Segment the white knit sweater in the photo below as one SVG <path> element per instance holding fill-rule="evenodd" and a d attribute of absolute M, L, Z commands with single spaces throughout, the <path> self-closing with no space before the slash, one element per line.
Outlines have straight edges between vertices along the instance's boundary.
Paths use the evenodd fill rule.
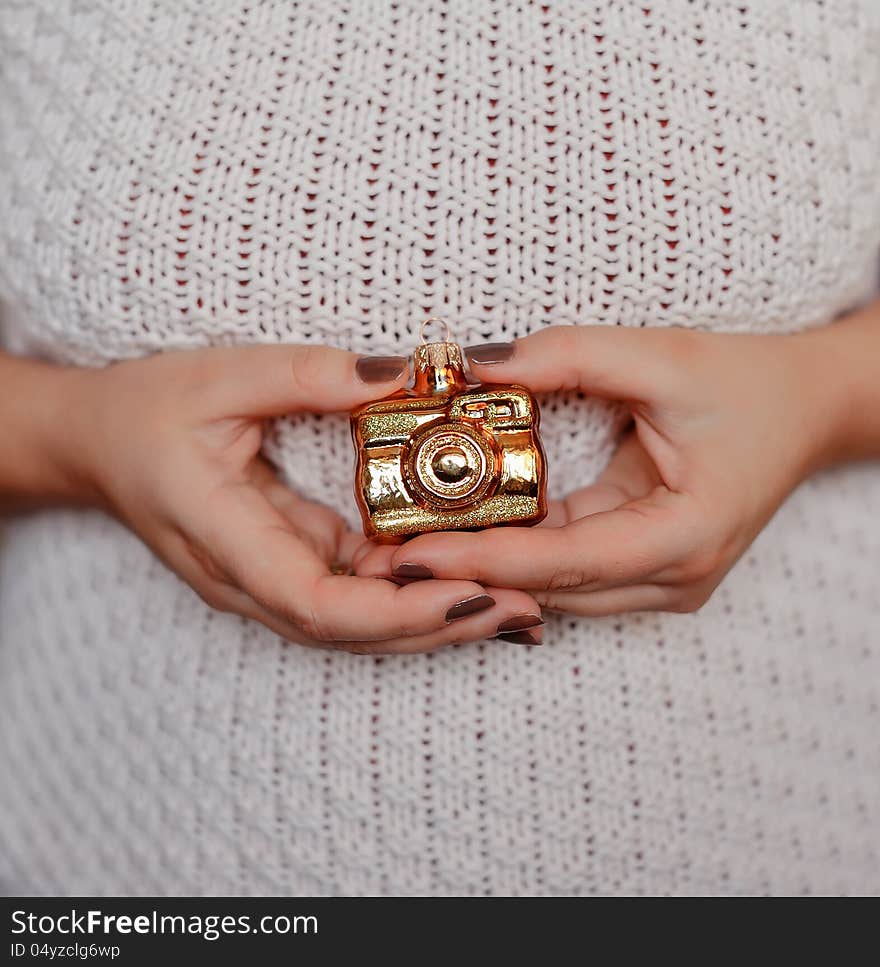
<path fill-rule="evenodd" d="M 700 327 L 760 333 L 824 324 L 871 294 L 880 245 L 880 7 L 875 0 L 448 0 L 308 0 L 0 0 L 0 279 L 10 309 L 9 348 L 88 366 L 165 349 L 221 343 L 311 341 L 375 352 L 407 352 L 426 312 L 449 316 L 462 342 L 515 337 L 554 323 Z M 131 534 L 98 512 L 51 511 L 11 521 L 0 549 L 0 884 L 33 893 L 515 894 L 880 892 L 880 468 L 876 463 L 820 475 L 796 492 L 698 615 L 643 614 L 590 621 L 551 616 L 540 650 L 492 641 L 425 656 L 380 660 L 288 646 L 260 625 L 211 611 Z M 356 518 L 351 495 L 352 454 L 345 417 L 280 421 L 267 449 L 291 484 Z M 622 424 L 618 409 L 579 397 L 546 399 L 544 426 L 554 494 L 593 479 L 612 451 Z"/>

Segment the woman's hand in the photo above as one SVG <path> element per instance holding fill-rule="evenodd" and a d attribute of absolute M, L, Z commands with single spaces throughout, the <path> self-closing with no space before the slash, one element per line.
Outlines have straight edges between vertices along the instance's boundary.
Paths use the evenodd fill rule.
<path fill-rule="evenodd" d="M 531 590 L 542 606 L 592 616 L 636 610 L 694 611 L 702 605 L 790 492 L 807 474 L 833 458 L 834 422 L 839 413 L 822 387 L 830 383 L 822 363 L 833 366 L 827 335 L 773 336 L 723 335 L 676 329 L 632 329 L 605 327 L 557 327 L 544 330 L 515 343 L 472 347 L 467 353 L 476 376 L 484 382 L 518 382 L 536 391 L 573 390 L 628 403 L 634 424 L 600 479 L 553 504 L 547 521 L 533 529 L 500 528 L 474 533 L 441 533 L 420 537 L 398 548 L 376 547 L 360 551 L 356 558 L 356 573 L 365 576 L 413 572 L 418 567 L 442 579 L 456 578 Z"/>
<path fill-rule="evenodd" d="M 60 464 L 59 447 L 66 455 L 64 480 L 78 480 L 77 492 L 118 516 L 212 607 L 256 619 L 289 640 L 371 654 L 427 651 L 446 644 L 494 637 L 501 623 L 518 615 L 540 613 L 534 598 L 520 591 L 490 590 L 466 579 L 407 584 L 332 573 L 347 568 L 364 537 L 350 531 L 335 511 L 302 499 L 282 484 L 260 455 L 264 419 L 299 410 L 343 411 L 402 387 L 406 376 L 405 357 L 363 357 L 324 347 L 254 346 L 168 353 L 113 365 L 103 370 L 59 370 L 67 400 L 62 443 L 54 446 L 49 463 Z M 3 357 L 4 366 L 20 379 L 22 392 L 38 374 L 44 390 L 51 382 L 50 368 Z"/>

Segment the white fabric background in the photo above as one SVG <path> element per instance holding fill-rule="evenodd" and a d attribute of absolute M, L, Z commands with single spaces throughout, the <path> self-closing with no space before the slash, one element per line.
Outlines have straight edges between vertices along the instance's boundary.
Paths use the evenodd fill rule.
<path fill-rule="evenodd" d="M 236 342 L 318 341 L 374 352 L 407 352 L 426 313 L 449 315 L 462 342 L 518 336 L 554 322 L 699 326 L 728 331 L 781 332 L 826 323 L 870 294 L 880 247 L 880 21 L 872 0 L 544 3 L 26 2 L 3 1 L 0 31 L 0 280 L 15 317 L 6 338 L 13 349 L 89 366 L 169 348 Z M 96 513 L 48 512 L 10 522 L 0 552 L 0 770 L 0 879 L 21 891 L 72 893 L 307 893 L 876 892 L 880 889 L 880 609 L 880 472 L 874 465 L 837 470 L 810 481 L 794 495 L 700 614 L 640 615 L 589 621 L 551 617 L 541 650 L 490 641 L 429 656 L 381 661 L 287 647 L 262 627 L 210 611 L 120 526 Z M 355 517 L 350 495 L 352 454 L 345 418 L 304 417 L 278 423 L 267 450 L 293 485 Z M 619 410 L 576 397 L 545 400 L 543 426 L 555 494 L 594 478 L 612 451 L 622 423 Z"/>

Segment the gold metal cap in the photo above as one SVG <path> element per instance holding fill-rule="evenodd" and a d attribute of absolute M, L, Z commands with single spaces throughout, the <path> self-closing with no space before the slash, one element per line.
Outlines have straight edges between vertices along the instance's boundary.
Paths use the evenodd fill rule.
<path fill-rule="evenodd" d="M 423 343 L 415 349 L 413 358 L 414 364 L 414 391 L 421 394 L 432 394 L 445 393 L 455 389 L 462 389 L 468 387 L 461 348 L 458 344 L 449 340 L 451 333 L 450 327 L 445 320 L 435 317 L 431 317 L 422 323 L 420 330 Z M 445 340 L 441 342 L 425 342 L 425 331 L 429 325 L 437 323 L 444 327 Z"/>

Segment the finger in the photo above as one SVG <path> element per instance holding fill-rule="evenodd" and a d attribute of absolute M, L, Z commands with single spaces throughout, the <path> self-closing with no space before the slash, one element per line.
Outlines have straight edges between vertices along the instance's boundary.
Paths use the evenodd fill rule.
<path fill-rule="evenodd" d="M 438 579 L 461 578 L 492 586 L 551 590 L 596 589 L 643 582 L 690 554 L 698 538 L 695 526 L 690 522 L 684 497 L 659 488 L 649 496 L 606 512 L 598 513 L 558 528 L 499 528 L 473 533 L 439 533 L 421 536 L 391 550 L 390 562 L 386 550 L 378 549 L 359 562 L 356 573 L 363 576 L 388 573 L 407 576 L 423 569 Z"/>
<path fill-rule="evenodd" d="M 323 504 L 305 499 L 282 483 L 266 460 L 258 458 L 253 462 L 251 479 L 267 498 L 291 523 L 298 535 L 305 538 L 326 564 L 350 565 L 354 555 L 365 545 L 370 546 L 362 531 L 351 530 L 340 514 Z"/>
<path fill-rule="evenodd" d="M 310 619 L 305 628 L 306 632 L 319 640 L 330 641 L 353 639 L 368 641 L 417 637 L 441 630 L 480 611 L 487 611 L 487 621 L 497 626 L 505 619 L 506 611 L 499 608 L 497 600 L 478 583 L 458 580 L 417 582 L 403 585 L 381 579 L 329 574 L 317 582 L 311 588 Z M 516 590 L 517 599 L 505 598 L 507 610 L 535 610 L 534 598 L 523 592 Z"/>
<path fill-rule="evenodd" d="M 550 501 L 548 517 L 537 526 L 548 528 L 560 528 L 585 516 L 615 509 L 637 496 L 643 496 L 650 492 L 657 483 L 658 476 L 652 462 L 642 448 L 635 434 L 630 434 L 625 438 L 600 476 L 594 484 L 577 490 L 562 500 Z M 354 572 L 362 576 L 391 577 L 426 577 L 429 575 L 415 573 L 394 575 L 395 555 L 400 549 L 392 545 L 378 545 L 366 540 L 357 550 L 351 561 Z"/>
<path fill-rule="evenodd" d="M 408 358 L 403 356 L 362 356 L 336 348 L 317 345 L 285 344 L 215 348 L 206 351 L 206 383 L 199 389 L 205 412 L 212 416 L 272 417 L 299 410 L 318 412 L 348 410 L 366 401 L 387 395 L 403 386 L 408 375 Z"/>
<path fill-rule="evenodd" d="M 427 567 L 420 572 L 406 574 L 405 562 L 400 562 L 400 574 L 394 574 L 395 566 L 395 556 L 399 549 L 396 545 L 380 545 L 369 541 L 359 548 L 353 557 L 351 563 L 353 573 L 357 576 L 390 579 L 395 577 L 404 578 L 429 578 L 434 575 Z"/>
<path fill-rule="evenodd" d="M 334 510 L 317 502 L 305 499 L 281 482 L 277 475 L 268 462 L 261 458 L 256 458 L 250 466 L 250 480 L 276 509 L 285 516 L 299 537 L 307 542 L 326 565 L 345 560 L 340 554 L 340 545 L 348 530 L 345 520 Z"/>
<path fill-rule="evenodd" d="M 198 519 L 200 558 L 214 562 L 225 579 L 247 593 L 260 606 L 300 628 L 306 636 L 320 640 L 375 640 L 417 636 L 435 631 L 479 609 L 484 611 L 497 606 L 478 583 L 462 580 L 438 581 L 402 587 L 390 581 L 331 574 L 325 561 L 296 534 L 288 520 L 252 485 L 226 485 L 202 502 L 202 516 Z M 533 604 L 526 595 L 521 601 Z"/>
<path fill-rule="evenodd" d="M 425 634 L 380 640 L 338 641 L 331 643 L 332 647 L 363 654 L 385 655 L 430 652 L 450 645 L 463 644 L 493 639 L 512 628 L 527 630 L 520 638 L 497 638 L 497 645 L 510 641 L 521 644 L 540 644 L 542 640 L 543 624 L 540 608 L 531 596 L 511 589 L 487 588 L 486 593 L 490 594 L 497 602 L 495 607 L 447 624 L 441 628 Z"/>
<path fill-rule="evenodd" d="M 535 596 L 543 608 L 559 611 L 584 617 L 597 617 L 639 611 L 664 611 L 677 610 L 678 595 L 675 589 L 669 586 L 650 584 L 631 585 L 631 586 L 584 592 L 552 592 L 536 591 Z"/>
<path fill-rule="evenodd" d="M 358 574 L 358 565 L 365 559 L 370 556 L 376 551 L 381 551 L 387 555 L 389 561 L 396 547 L 392 545 L 378 545 L 372 541 L 361 536 L 361 540 L 353 552 L 349 560 L 353 573 Z M 376 572 L 373 574 L 363 576 L 391 577 L 390 567 L 387 572 Z"/>
<path fill-rule="evenodd" d="M 478 344 L 464 348 L 475 377 L 486 382 L 511 382 L 524 384 L 534 391 L 580 390 L 595 396 L 618 400 L 651 400 L 681 377 L 668 352 L 669 330 L 608 326 L 551 326 L 509 344 Z"/>
<path fill-rule="evenodd" d="M 593 514 L 615 509 L 632 500 L 647 496 L 662 482 L 655 464 L 644 448 L 636 433 L 631 432 L 625 436 L 602 473 L 593 484 L 575 491 L 568 495 L 563 502 L 566 518 L 559 523 L 568 523 Z"/>
<path fill-rule="evenodd" d="M 364 545 L 371 546 L 370 542 L 364 536 L 363 531 L 357 530 L 346 529 L 341 536 L 337 553 L 337 559 L 340 563 L 344 564 L 353 569 L 353 562 L 355 558 L 364 555 Z"/>
<path fill-rule="evenodd" d="M 542 626 L 541 610 L 532 596 L 508 589 L 486 589 L 496 603 L 494 607 L 481 610 L 444 624 L 441 628 L 425 634 L 382 640 L 341 639 L 332 641 L 320 640 L 307 636 L 301 628 L 255 601 L 245 592 L 208 574 L 189 550 L 185 541 L 176 534 L 163 549 L 163 556 L 173 568 L 200 596 L 212 608 L 258 621 L 287 641 L 311 647 L 329 648 L 363 654 L 402 654 L 426 652 L 449 645 L 485 640 L 512 628 L 527 629 L 532 644 L 541 644 Z"/>
<path fill-rule="evenodd" d="M 646 496 L 660 483 L 660 476 L 652 460 L 643 447 L 637 435 L 632 432 L 626 435 L 604 470 L 594 484 L 574 491 L 563 500 L 551 501 L 547 518 L 537 526 L 545 528 L 559 528 L 590 515 L 616 509 L 633 499 Z M 364 576 L 393 577 L 395 547 L 377 546 L 368 541 L 357 552 L 351 563 L 355 572 Z"/>
<path fill-rule="evenodd" d="M 541 521 L 533 526 L 542 528 L 555 528 L 563 526 L 570 521 L 570 514 L 565 500 L 555 499 L 550 499 L 548 502 L 548 511 L 546 517 Z"/>

